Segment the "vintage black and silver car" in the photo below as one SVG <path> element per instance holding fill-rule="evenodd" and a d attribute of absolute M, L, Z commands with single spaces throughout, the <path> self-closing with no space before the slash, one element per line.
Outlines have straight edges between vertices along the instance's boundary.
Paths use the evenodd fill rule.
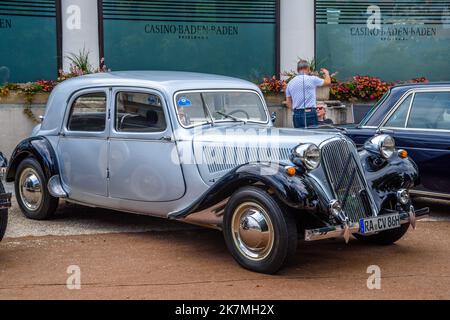
<path fill-rule="evenodd" d="M 11 205 L 11 194 L 6 192 L 2 182 L 2 179 L 7 167 L 7 160 L 0 151 L 0 241 L 2 240 L 6 231 L 7 224 L 8 220 L 8 209 Z"/>
<path fill-rule="evenodd" d="M 373 137 L 359 153 L 353 142 L 340 133 L 319 132 L 275 128 L 259 87 L 249 82 L 228 77 L 191 73 L 134 71 L 88 75 L 65 81 L 54 89 L 48 102 L 43 123 L 34 130 L 31 137 L 21 142 L 13 153 L 6 176 L 7 181 L 14 181 L 18 204 L 26 216 L 32 219 L 47 219 L 54 213 L 60 199 L 81 204 L 167 218 L 212 227 L 223 231 L 226 244 L 236 261 L 246 268 L 265 273 L 274 273 L 295 254 L 299 238 L 309 241 L 331 238 L 344 238 L 347 242 L 352 235 L 362 241 L 387 245 L 399 240 L 416 221 L 429 213 L 427 208 L 416 210 L 411 203 L 408 192 L 418 181 L 418 171 L 413 161 L 399 153 L 392 138 L 384 134 Z"/>

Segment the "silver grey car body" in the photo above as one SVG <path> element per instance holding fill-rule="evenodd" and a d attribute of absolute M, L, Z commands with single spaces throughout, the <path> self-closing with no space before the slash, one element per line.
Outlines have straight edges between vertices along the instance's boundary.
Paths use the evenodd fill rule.
<path fill-rule="evenodd" d="M 221 76 L 181 72 L 133 71 L 105 73 L 84 76 L 65 81 L 56 87 L 49 98 L 43 122 L 33 132 L 32 137 L 21 142 L 13 153 L 6 177 L 7 181 L 16 181 L 16 190 L 22 210 L 31 218 L 41 219 L 47 217 L 46 211 L 53 211 L 59 198 L 86 205 L 186 221 L 221 229 L 230 229 L 230 249 L 240 264 L 252 270 L 272 273 L 281 266 L 287 253 L 272 256 L 280 215 L 290 215 L 289 224 L 281 217 L 283 226 L 296 224 L 294 233 L 288 230 L 290 244 L 298 232 L 306 241 L 343 236 L 348 241 L 350 235 L 362 232 L 361 220 L 388 214 L 395 216 L 402 225 L 401 237 L 409 225 L 427 213 L 427 209 L 415 211 L 406 193 L 418 180 L 417 169 L 411 159 L 399 157 L 395 150 L 383 158 L 383 144 L 391 141 L 383 134 L 368 142 L 365 149 L 358 151 L 354 143 L 338 131 L 302 130 L 273 127 L 263 95 L 257 86 L 247 81 Z M 72 108 L 84 108 L 81 96 L 104 96 L 100 120 L 102 131 L 71 130 Z M 250 109 L 238 109 L 229 114 L 211 115 L 209 103 L 216 108 L 241 98 L 250 101 L 247 105 L 257 106 L 259 115 L 250 117 Z M 205 121 L 197 123 L 189 121 L 193 100 L 198 98 L 205 110 Z M 154 123 L 159 129 L 149 132 L 124 132 L 118 129 L 129 124 L 140 126 L 146 121 Z M 149 103 L 159 107 L 144 114 L 128 114 L 133 107 L 148 102 L 139 100 L 144 94 Z M 241 190 L 248 192 L 247 198 L 235 200 Z M 248 206 L 237 206 L 234 215 L 228 201 Z M 119 112 L 123 101 L 128 102 L 127 112 Z M 309 167 L 305 160 L 316 160 L 315 166 Z M 398 234 L 388 237 L 392 243 L 399 238 Z M 40 215 L 33 216 L 33 209 L 42 211 Z M 270 210 L 279 212 L 270 219 Z M 293 244 L 286 245 L 286 250 L 292 251 Z M 77 125 L 85 125 L 82 118 Z M 321 156 L 314 158 L 314 150 Z M 238 118 L 237 112 L 246 116 Z"/>

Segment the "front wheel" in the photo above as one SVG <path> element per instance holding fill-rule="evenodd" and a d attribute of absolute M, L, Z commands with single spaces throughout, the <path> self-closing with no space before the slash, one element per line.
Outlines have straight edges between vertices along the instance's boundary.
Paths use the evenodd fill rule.
<path fill-rule="evenodd" d="M 43 171 L 38 161 L 34 158 L 27 158 L 21 162 L 17 169 L 15 179 L 15 192 L 17 201 L 22 211 L 27 218 L 37 220 L 44 220 L 49 218 L 53 215 L 57 208 L 59 200 L 50 194 L 47 188 L 47 180 Z"/>
<path fill-rule="evenodd" d="M 279 270 L 295 253 L 297 245 L 297 229 L 295 219 L 287 212 L 283 212 L 276 200 L 265 191 L 259 188 L 253 187 L 245 187 L 235 192 L 230 199 L 225 210 L 223 225 L 223 232 L 226 244 L 233 257 L 242 267 L 258 272 L 272 274 Z"/>

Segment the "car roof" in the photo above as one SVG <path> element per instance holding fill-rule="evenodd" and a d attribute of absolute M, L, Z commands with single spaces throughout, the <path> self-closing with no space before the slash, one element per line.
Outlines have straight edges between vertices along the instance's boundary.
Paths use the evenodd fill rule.
<path fill-rule="evenodd" d="M 201 73 L 174 71 L 117 71 L 115 72 L 105 72 L 81 76 L 62 82 L 67 86 L 72 86 L 76 88 L 103 85 L 113 85 L 148 86 L 157 89 L 161 89 L 169 93 L 175 92 L 180 90 L 197 89 L 226 89 L 230 88 L 237 89 L 250 89 L 254 90 L 258 88 L 255 84 L 245 80 L 226 76 Z"/>
<path fill-rule="evenodd" d="M 386 115 L 396 103 L 407 91 L 415 89 L 421 89 L 446 88 L 444 89 L 450 88 L 450 82 L 427 82 L 425 83 L 413 83 L 399 84 L 391 88 L 386 98 L 380 104 L 376 104 L 373 109 L 371 109 L 361 121 L 360 123 L 371 126 L 375 125 L 378 126 L 380 122 L 384 119 Z"/>
<path fill-rule="evenodd" d="M 449 87 L 450 89 L 450 82 L 426 82 L 424 83 L 414 83 L 398 84 L 391 88 L 391 91 L 405 91 L 405 92 L 412 89 L 416 89 L 444 87 Z"/>
<path fill-rule="evenodd" d="M 103 87 L 141 87 L 157 90 L 168 96 L 168 101 L 172 101 L 171 97 L 178 91 L 187 90 L 209 90 L 214 89 L 253 90 L 261 94 L 259 87 L 253 83 L 245 80 L 225 76 L 199 73 L 172 71 L 119 71 L 117 72 L 105 72 L 81 76 L 69 79 L 62 82 L 53 89 L 48 101 L 44 120 L 41 127 L 41 131 L 45 131 L 49 135 L 58 133 L 66 110 L 60 106 L 66 106 L 73 93 L 80 90 Z"/>

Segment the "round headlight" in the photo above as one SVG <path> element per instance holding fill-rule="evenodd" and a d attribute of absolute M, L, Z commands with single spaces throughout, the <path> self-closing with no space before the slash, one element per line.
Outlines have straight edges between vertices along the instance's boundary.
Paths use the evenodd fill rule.
<path fill-rule="evenodd" d="M 372 152 L 377 153 L 383 157 L 383 158 L 388 159 L 394 155 L 395 151 L 395 139 L 390 136 L 385 134 L 381 134 L 374 137 L 369 140 L 365 145 L 365 149 Z"/>
<path fill-rule="evenodd" d="M 395 140 L 391 136 L 387 135 L 383 141 L 381 142 L 380 151 L 381 155 L 385 158 L 387 159 L 391 157 L 395 152 Z"/>
<path fill-rule="evenodd" d="M 320 165 L 320 149 L 314 144 L 301 144 L 293 149 L 291 156 L 291 161 L 295 164 L 299 166 L 304 165 L 308 170 L 312 170 L 316 168 Z"/>

